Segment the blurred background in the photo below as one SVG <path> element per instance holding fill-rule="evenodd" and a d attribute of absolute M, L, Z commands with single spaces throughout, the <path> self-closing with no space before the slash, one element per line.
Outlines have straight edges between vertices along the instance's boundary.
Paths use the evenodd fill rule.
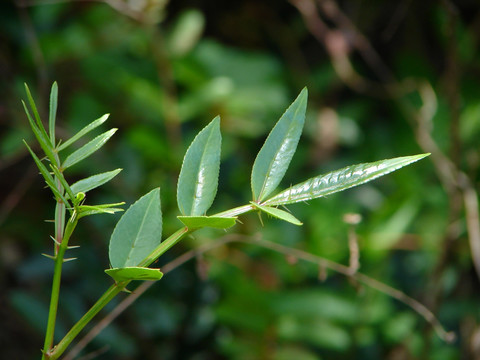
<path fill-rule="evenodd" d="M 113 181 L 89 194 L 88 203 L 127 201 L 127 206 L 152 188 L 161 186 L 165 237 L 177 229 L 176 182 L 184 152 L 195 135 L 215 116 L 220 114 L 223 139 L 219 190 L 211 214 L 241 205 L 251 200 L 250 175 L 252 163 L 270 129 L 305 85 L 310 90 L 305 129 L 296 154 L 283 182 L 283 187 L 347 165 L 431 151 L 431 157 L 371 183 L 306 204 L 290 205 L 290 209 L 305 225 L 301 227 L 263 217 L 263 227 L 255 215 L 248 215 L 228 232 L 204 230 L 179 244 L 160 259 L 160 266 L 193 249 L 230 238 L 243 239 L 261 238 L 348 265 L 350 257 L 349 233 L 358 236 L 360 271 L 424 303 L 457 338 L 451 345 L 441 339 L 423 317 L 392 297 L 322 267 L 242 242 L 219 245 L 174 270 L 153 286 L 81 352 L 89 359 L 270 359 L 274 360 L 355 359 L 480 359 L 479 252 L 478 199 L 480 114 L 480 7 L 476 1 L 374 1 L 293 0 L 289 1 L 113 0 L 95 1 L 19 0 L 0 2 L 0 345 L 4 359 L 32 359 L 40 357 L 48 306 L 53 263 L 40 253 L 52 253 L 52 224 L 44 221 L 53 217 L 54 203 L 21 139 L 35 144 L 19 99 L 25 98 L 23 83 L 28 83 L 45 118 L 48 107 L 48 93 L 53 80 L 59 84 L 58 137 L 65 139 L 106 112 L 111 118 L 98 133 L 114 126 L 120 130 L 90 161 L 76 165 L 69 174 L 71 181 L 120 167 L 124 169 Z M 57 334 L 58 340 L 112 282 L 102 271 L 108 267 L 108 239 L 119 216 L 101 215 L 82 221 L 71 243 L 82 247 L 69 253 L 79 259 L 64 266 Z M 343 220 L 346 214 L 359 214 L 363 220 L 354 227 Z M 112 310 L 122 296 L 106 309 Z"/>

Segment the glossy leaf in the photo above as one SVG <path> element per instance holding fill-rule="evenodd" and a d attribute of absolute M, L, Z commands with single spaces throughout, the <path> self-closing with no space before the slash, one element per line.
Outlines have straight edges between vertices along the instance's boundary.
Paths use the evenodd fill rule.
<path fill-rule="evenodd" d="M 177 216 L 178 219 L 186 226 L 190 229 L 195 229 L 207 227 L 224 229 L 232 227 L 236 224 L 237 217 L 229 217 L 207 216 Z"/>
<path fill-rule="evenodd" d="M 197 135 L 186 152 L 183 162 L 179 177 L 177 189 L 177 201 L 180 212 L 184 215 L 196 216 L 205 214 L 212 204 L 216 194 L 218 182 L 221 146 L 220 119 L 218 116 Z"/>
<path fill-rule="evenodd" d="M 154 281 L 159 280 L 163 277 L 163 273 L 159 269 L 140 267 L 127 267 L 123 268 L 118 268 L 108 269 L 104 271 L 110 276 L 117 282 L 136 280 L 150 281 Z"/>
<path fill-rule="evenodd" d="M 50 140 L 52 144 L 55 144 L 55 125 L 57 109 L 58 99 L 58 86 L 56 82 L 54 82 L 51 88 L 50 96 L 49 113 L 49 130 Z"/>
<path fill-rule="evenodd" d="M 136 266 L 156 248 L 161 243 L 162 223 L 162 217 L 160 199 L 160 189 L 157 188 L 142 197 L 129 208 L 121 218 L 117 224 L 110 239 L 109 252 L 110 262 L 113 268 L 121 268 L 125 267 Z"/>
<path fill-rule="evenodd" d="M 114 128 L 98 136 L 71 154 L 67 157 L 62 165 L 64 169 L 69 167 L 79 162 L 92 154 L 103 146 L 117 130 Z"/>
<path fill-rule="evenodd" d="M 327 174 L 312 178 L 304 182 L 291 187 L 264 202 L 263 205 L 271 205 L 273 206 L 293 203 L 310 200 L 344 190 L 367 182 L 392 172 L 421 159 L 430 154 L 419 154 L 421 155 L 408 156 L 349 166 L 339 170 L 331 172 Z"/>
<path fill-rule="evenodd" d="M 78 181 L 71 185 L 71 189 L 74 194 L 81 192 L 85 193 L 104 184 L 109 181 L 119 173 L 119 172 L 123 170 L 119 168 L 115 170 L 107 172 L 94 175 L 84 179 Z"/>
<path fill-rule="evenodd" d="M 60 151 L 66 148 L 78 140 L 82 137 L 102 124 L 108 119 L 109 115 L 110 114 L 106 114 L 101 117 L 100 118 L 95 120 L 83 128 L 76 134 L 68 140 L 66 141 L 58 147 L 58 151 Z"/>
<path fill-rule="evenodd" d="M 300 226 L 304 224 L 301 222 L 291 214 L 290 213 L 280 209 L 268 206 L 261 205 L 254 202 L 251 202 L 252 205 L 259 210 L 268 214 L 272 216 L 273 217 L 286 221 L 295 225 Z"/>
<path fill-rule="evenodd" d="M 273 192 L 281 181 L 285 173 L 296 150 L 298 143 L 304 124 L 308 93 L 305 87 L 295 101 L 290 106 L 282 116 L 270 133 L 255 160 L 252 171 L 251 178 L 253 197 L 257 202 L 260 202 Z"/>

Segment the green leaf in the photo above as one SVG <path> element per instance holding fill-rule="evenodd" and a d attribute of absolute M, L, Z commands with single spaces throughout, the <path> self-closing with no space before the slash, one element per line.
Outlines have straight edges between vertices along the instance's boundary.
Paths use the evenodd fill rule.
<path fill-rule="evenodd" d="M 136 266 L 150 254 L 161 242 L 162 224 L 162 217 L 160 199 L 160 190 L 158 187 L 142 197 L 138 200 L 126 211 L 117 224 L 110 239 L 109 252 L 110 262 L 113 268 L 120 268 Z"/>
<path fill-rule="evenodd" d="M 58 97 L 58 86 L 56 82 L 55 81 L 52 85 L 50 96 L 49 113 L 49 132 L 51 144 L 55 144 L 55 125 L 57 109 Z"/>
<path fill-rule="evenodd" d="M 159 269 L 140 267 L 127 267 L 123 268 L 118 268 L 108 269 L 104 271 L 110 276 L 117 282 L 136 280 L 145 280 L 154 281 L 159 280 L 163 277 L 163 273 Z"/>
<path fill-rule="evenodd" d="M 205 214 L 212 204 L 216 194 L 218 183 L 220 160 L 221 145 L 220 122 L 220 118 L 217 116 L 197 135 L 186 152 L 183 162 L 179 177 L 177 189 L 177 200 L 178 206 L 182 214 L 196 216 Z"/>
<path fill-rule="evenodd" d="M 22 101 L 23 106 L 33 132 L 36 138 L 42 149 L 51 162 L 54 163 L 55 159 L 50 142 L 48 136 L 43 128 L 39 128 L 33 119 L 24 101 Z"/>
<path fill-rule="evenodd" d="M 84 179 L 78 181 L 71 185 L 71 189 L 74 194 L 81 192 L 85 193 L 104 184 L 109 181 L 119 173 L 119 172 L 123 170 L 119 168 L 115 170 L 107 172 L 94 175 Z"/>
<path fill-rule="evenodd" d="M 44 177 L 45 181 L 57 199 L 68 205 L 69 204 L 68 202 L 61 192 L 58 190 L 54 180 L 45 166 L 28 145 L 24 140 L 25 144 L 30 153 L 34 160 L 42 176 Z"/>
<path fill-rule="evenodd" d="M 98 136 L 68 156 L 65 160 L 62 166 L 65 169 L 79 162 L 89 156 L 93 153 L 101 148 L 118 129 L 114 128 Z"/>
<path fill-rule="evenodd" d="M 68 140 L 58 147 L 58 151 L 62 151 L 63 150 L 78 140 L 82 137 L 102 124 L 108 119 L 109 115 L 110 114 L 106 114 L 101 117 L 100 118 L 95 120 L 83 128 L 76 134 Z"/>
<path fill-rule="evenodd" d="M 276 218 L 286 221 L 295 225 L 300 226 L 304 224 L 301 222 L 291 214 L 287 212 L 280 209 L 268 206 L 264 206 L 256 203 L 254 202 L 250 202 L 253 206 L 259 210 L 264 212 Z"/>
<path fill-rule="evenodd" d="M 76 204 L 76 200 L 75 196 L 66 180 L 65 179 L 62 172 L 54 165 L 50 164 L 50 168 L 51 168 L 56 178 L 60 183 L 68 196 L 73 203 Z"/>
<path fill-rule="evenodd" d="M 232 227 L 236 224 L 237 217 L 229 217 L 207 216 L 176 216 L 180 221 L 191 230 L 191 229 L 195 229 L 207 227 L 224 229 Z"/>
<path fill-rule="evenodd" d="M 44 134 L 48 139 L 48 137 L 45 130 L 35 103 L 28 86 L 26 83 L 24 84 L 29 104 L 32 110 L 38 127 Z"/>
<path fill-rule="evenodd" d="M 124 201 L 119 203 L 106 204 L 98 205 L 80 205 L 78 210 L 79 214 L 79 218 L 81 218 L 87 216 L 99 214 L 115 214 L 113 213 L 124 211 L 122 208 L 117 208 L 114 206 L 124 205 Z"/>
<path fill-rule="evenodd" d="M 272 193 L 281 181 L 285 173 L 296 150 L 303 127 L 307 102 L 308 92 L 305 87 L 299 95 L 282 116 L 270 133 L 255 160 L 252 171 L 251 178 L 251 182 L 253 197 L 257 202 L 263 201 L 266 197 Z"/>
<path fill-rule="evenodd" d="M 367 182 L 394 171 L 419 160 L 430 154 L 418 154 L 420 155 L 409 156 L 383 160 L 375 162 L 355 165 L 351 166 L 316 177 L 310 179 L 304 182 L 291 187 L 271 198 L 261 204 L 274 206 L 294 203 L 313 199 L 324 196 L 350 188 Z"/>

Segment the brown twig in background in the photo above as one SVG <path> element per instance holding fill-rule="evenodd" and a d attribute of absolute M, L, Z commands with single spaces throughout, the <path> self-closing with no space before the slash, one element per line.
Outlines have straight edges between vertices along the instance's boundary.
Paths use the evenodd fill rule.
<path fill-rule="evenodd" d="M 188 251 L 162 267 L 162 272 L 166 274 L 190 260 L 206 253 L 212 250 L 231 243 L 240 243 L 249 244 L 268 249 L 286 256 L 286 258 L 306 261 L 318 265 L 322 273 L 325 269 L 329 269 L 341 274 L 383 293 L 403 303 L 411 308 L 427 321 L 433 328 L 439 337 L 446 342 L 450 343 L 455 340 L 455 333 L 446 331 L 432 312 L 421 303 L 402 292 L 388 285 L 359 272 L 352 273 L 351 267 L 324 258 L 301 250 L 285 246 L 263 239 L 259 236 L 248 237 L 236 234 L 230 234 L 211 243 L 192 250 Z M 115 307 L 115 309 L 106 316 L 89 331 L 65 356 L 63 360 L 73 360 L 83 349 L 89 343 L 106 327 L 152 286 L 156 282 L 145 281 Z"/>

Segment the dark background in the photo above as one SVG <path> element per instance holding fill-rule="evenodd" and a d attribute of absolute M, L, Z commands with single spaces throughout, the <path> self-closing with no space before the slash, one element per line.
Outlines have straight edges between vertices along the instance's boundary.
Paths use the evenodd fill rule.
<path fill-rule="evenodd" d="M 19 0 L 0 3 L 0 287 L 0 357 L 7 359 L 39 358 L 47 312 L 53 263 L 39 254 L 52 252 L 50 239 L 54 203 L 23 144 L 24 138 L 38 151 L 20 102 L 25 97 L 23 82 L 28 83 L 45 119 L 51 82 L 59 82 L 58 137 L 65 139 L 106 112 L 112 115 L 101 130 L 120 128 L 105 148 L 67 174 L 71 181 L 119 167 L 125 169 L 111 182 L 87 195 L 90 203 L 127 201 L 127 206 L 154 187 L 161 187 L 165 237 L 181 226 L 176 217 L 176 181 L 184 153 L 195 134 L 219 113 L 223 139 L 219 190 L 211 213 L 242 205 L 250 200 L 250 168 L 269 130 L 305 85 L 310 90 L 306 124 L 300 144 L 282 186 L 298 183 L 310 177 L 351 164 L 432 151 L 429 158 L 372 183 L 321 199 L 289 207 L 304 224 L 302 228 L 263 217 L 264 227 L 253 214 L 242 217 L 242 223 L 227 232 L 205 230 L 182 242 L 159 260 L 161 266 L 189 250 L 233 236 L 244 240 L 256 236 L 346 264 L 349 260 L 348 225 L 342 220 L 346 213 L 359 213 L 363 220 L 355 229 L 359 239 L 361 272 L 390 285 L 425 304 L 458 339 L 450 345 L 440 339 L 421 315 L 385 294 L 329 270 L 325 280 L 319 267 L 256 246 L 238 243 L 217 247 L 169 273 L 89 344 L 82 354 L 103 359 L 439 359 L 480 359 L 479 285 L 469 240 L 479 235 L 474 226 L 479 217 L 464 199 L 476 199 L 479 175 L 480 95 L 480 9 L 476 1 L 253 1 L 231 2 L 209 1 L 35 1 Z M 111 283 L 103 271 L 108 265 L 108 239 L 119 216 L 100 215 L 83 220 L 71 242 L 82 247 L 70 253 L 79 259 L 64 265 L 57 335 L 59 339 Z"/>

